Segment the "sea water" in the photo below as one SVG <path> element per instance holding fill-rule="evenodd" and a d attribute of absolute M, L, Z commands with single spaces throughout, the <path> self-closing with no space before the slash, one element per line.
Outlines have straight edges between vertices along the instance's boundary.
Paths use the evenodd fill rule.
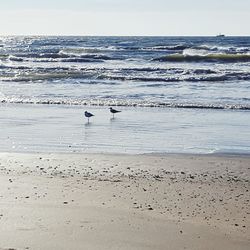
<path fill-rule="evenodd" d="M 175 152 L 200 153 L 228 152 L 233 153 L 250 153 L 250 37 L 79 37 L 0 37 L 0 150 L 6 151 L 114 152 L 125 153 Z M 113 118 L 108 109 L 109 105 L 122 111 Z M 85 109 L 95 114 L 89 124 L 84 116 Z"/>

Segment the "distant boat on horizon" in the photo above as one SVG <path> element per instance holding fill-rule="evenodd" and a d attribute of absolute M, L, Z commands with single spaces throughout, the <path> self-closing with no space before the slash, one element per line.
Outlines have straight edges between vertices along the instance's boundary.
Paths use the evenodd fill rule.
<path fill-rule="evenodd" d="M 220 38 L 221 37 L 225 37 L 225 35 L 223 34 L 219 34 L 215 36 Z"/>

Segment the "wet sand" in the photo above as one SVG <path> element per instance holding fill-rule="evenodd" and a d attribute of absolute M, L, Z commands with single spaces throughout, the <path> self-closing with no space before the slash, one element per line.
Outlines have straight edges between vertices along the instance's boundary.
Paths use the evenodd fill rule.
<path fill-rule="evenodd" d="M 84 154 L 58 154 L 0 153 L 0 249 L 129 249 L 177 249 L 230 249 L 250 249 L 250 197 L 249 193 L 250 185 L 250 156 L 216 155 L 187 155 L 183 154 L 155 155 Z"/>

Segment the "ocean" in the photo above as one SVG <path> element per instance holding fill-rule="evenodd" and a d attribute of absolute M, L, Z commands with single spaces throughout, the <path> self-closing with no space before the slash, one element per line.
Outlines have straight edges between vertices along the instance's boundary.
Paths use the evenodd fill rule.
<path fill-rule="evenodd" d="M 148 153 L 250 153 L 250 37 L 43 37 L 8 37 L 0 37 L 0 146 L 1 151 L 90 152 Z M 122 111 L 113 120 L 107 108 L 111 106 Z M 96 114 L 88 125 L 83 114 L 87 110 Z"/>

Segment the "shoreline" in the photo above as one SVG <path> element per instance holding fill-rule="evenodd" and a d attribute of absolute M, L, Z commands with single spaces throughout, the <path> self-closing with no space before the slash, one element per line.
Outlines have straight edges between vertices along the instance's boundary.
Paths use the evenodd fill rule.
<path fill-rule="evenodd" d="M 49 152 L 45 151 L 29 151 L 25 150 L 27 151 L 0 151 L 0 157 L 2 155 L 1 154 L 5 154 L 36 155 L 67 155 L 86 156 L 84 155 L 91 156 L 107 156 L 136 157 L 136 156 L 141 157 L 174 157 L 203 157 L 207 158 L 212 157 L 224 158 L 222 157 L 229 158 L 250 158 L 250 153 L 240 153 L 226 152 L 220 153 L 222 152 L 202 153 L 197 153 L 179 152 L 173 153 L 175 152 L 156 153 L 158 152 L 144 153 L 131 153 L 101 152 L 91 152 L 71 151 L 73 152 L 67 151 L 53 151 Z"/>
<path fill-rule="evenodd" d="M 249 200 L 250 180 L 250 157 L 189 155 L 184 154 L 158 155 L 87 154 L 49 153 L 2 153 L 0 155 L 0 236 L 0 249 L 78 249 L 82 247 L 95 250 L 100 249 L 157 249 L 162 250 L 169 249 L 173 250 L 186 249 L 217 249 L 241 250 L 249 249 L 250 243 L 250 217 L 249 212 L 250 204 Z"/>
<path fill-rule="evenodd" d="M 3 106 L 0 110 L 1 119 L 0 124 L 2 131 L 0 138 L 0 151 L 39 152 L 72 152 L 87 153 L 102 152 L 136 154 L 149 153 L 195 153 L 204 154 L 223 153 L 223 152 L 231 154 L 233 152 L 245 154 L 250 152 L 249 145 L 249 121 L 247 113 L 242 112 L 224 111 L 226 112 L 201 110 L 176 110 L 153 108 L 144 108 L 138 109 L 121 107 L 122 112 L 113 119 L 108 109 L 104 107 L 88 107 L 87 110 L 95 115 L 89 124 L 84 116 L 84 108 L 68 107 L 67 108 L 55 106 L 50 107 L 34 105 Z"/>

